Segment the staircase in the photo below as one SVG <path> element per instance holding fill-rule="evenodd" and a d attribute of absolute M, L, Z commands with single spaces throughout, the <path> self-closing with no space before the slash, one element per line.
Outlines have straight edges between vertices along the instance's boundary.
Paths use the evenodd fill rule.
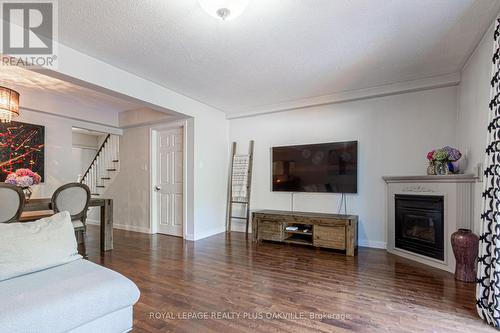
<path fill-rule="evenodd" d="M 87 185 L 90 189 L 92 196 L 97 197 L 101 196 L 112 182 L 119 171 L 119 136 L 108 134 L 106 138 L 100 147 L 95 157 L 87 170 L 81 179 L 80 182 Z"/>

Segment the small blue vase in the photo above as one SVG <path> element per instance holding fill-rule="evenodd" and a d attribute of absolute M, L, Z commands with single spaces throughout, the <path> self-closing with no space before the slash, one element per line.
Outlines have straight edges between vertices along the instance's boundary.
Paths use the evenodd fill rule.
<path fill-rule="evenodd" d="M 455 168 L 452 162 L 448 162 L 448 167 L 449 173 L 454 174 L 455 172 Z"/>

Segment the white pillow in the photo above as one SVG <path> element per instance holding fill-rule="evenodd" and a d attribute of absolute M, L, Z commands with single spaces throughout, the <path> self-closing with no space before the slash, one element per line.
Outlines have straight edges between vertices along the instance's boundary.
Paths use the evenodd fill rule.
<path fill-rule="evenodd" d="M 51 217 L 38 220 L 34 222 L 22 223 L 0 223 L 0 281 L 5 280 L 38 271 L 68 263 L 82 258 L 78 253 L 76 240 L 73 227 L 70 216 L 68 212 L 61 212 Z"/>

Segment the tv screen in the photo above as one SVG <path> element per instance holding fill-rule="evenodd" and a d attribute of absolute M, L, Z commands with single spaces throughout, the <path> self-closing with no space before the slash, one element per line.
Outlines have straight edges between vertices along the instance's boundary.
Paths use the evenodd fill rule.
<path fill-rule="evenodd" d="M 273 191 L 295 192 L 315 192 L 338 193 L 357 193 L 357 141 L 341 142 L 278 147 L 272 147 L 272 187 Z"/>

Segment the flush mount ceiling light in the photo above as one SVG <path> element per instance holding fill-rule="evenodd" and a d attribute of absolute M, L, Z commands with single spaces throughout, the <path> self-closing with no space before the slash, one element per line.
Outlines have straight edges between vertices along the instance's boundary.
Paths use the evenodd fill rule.
<path fill-rule="evenodd" d="M 198 0 L 201 7 L 210 15 L 216 18 L 221 20 L 226 21 L 232 20 L 241 15 L 247 6 L 248 4 L 248 0 Z"/>
<path fill-rule="evenodd" d="M 20 94 L 14 90 L 4 87 L 0 87 L 0 122 L 7 123 L 11 121 L 15 117 L 19 116 L 19 98 Z"/>

